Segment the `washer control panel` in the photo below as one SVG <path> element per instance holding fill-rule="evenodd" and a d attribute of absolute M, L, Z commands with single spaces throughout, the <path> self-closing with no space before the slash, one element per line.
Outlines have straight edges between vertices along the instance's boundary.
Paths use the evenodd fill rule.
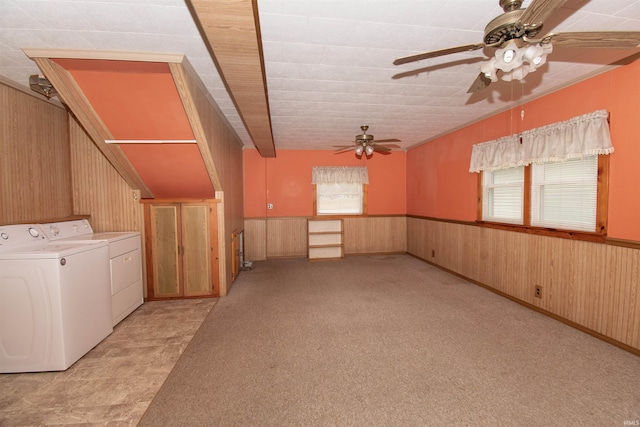
<path fill-rule="evenodd" d="M 42 224 L 42 227 L 48 239 L 52 241 L 62 239 L 67 239 L 90 235 L 93 234 L 93 230 L 87 219 L 76 220 Z"/>
<path fill-rule="evenodd" d="M 0 252 L 7 252 L 26 247 L 48 243 L 48 241 L 39 224 L 18 224 L 16 225 L 12 225 L 0 226 Z"/>

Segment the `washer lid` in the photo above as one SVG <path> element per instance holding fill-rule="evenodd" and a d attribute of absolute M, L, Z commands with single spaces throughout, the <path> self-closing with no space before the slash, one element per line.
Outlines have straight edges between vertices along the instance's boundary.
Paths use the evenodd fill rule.
<path fill-rule="evenodd" d="M 140 236 L 140 232 L 103 232 L 99 233 L 95 233 L 91 235 L 83 237 L 83 239 L 99 240 L 97 241 L 103 240 L 107 241 L 112 242 L 128 238 L 135 236 Z M 74 239 L 77 241 L 82 240 L 80 239 Z M 70 238 L 65 240 L 71 240 Z"/>
<path fill-rule="evenodd" d="M 0 253 L 0 259 L 10 260 L 45 259 L 56 259 L 70 256 L 76 254 L 101 248 L 107 248 L 109 244 L 105 241 L 90 241 L 80 242 L 79 241 L 64 243 L 54 242 L 41 245 L 16 248 L 14 251 Z M 108 249 L 105 253 L 108 258 Z"/>

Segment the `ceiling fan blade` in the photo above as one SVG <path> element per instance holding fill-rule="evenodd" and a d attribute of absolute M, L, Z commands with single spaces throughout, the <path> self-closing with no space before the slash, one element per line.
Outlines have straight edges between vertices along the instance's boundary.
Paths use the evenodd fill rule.
<path fill-rule="evenodd" d="M 543 24 L 544 21 L 568 0 L 533 0 L 523 13 L 519 20 L 522 25 L 526 28 L 531 27 L 535 28 Z"/>
<path fill-rule="evenodd" d="M 399 65 L 435 57 L 442 56 L 455 53 L 478 50 L 483 48 L 487 45 L 483 42 L 478 43 L 437 50 L 423 53 L 396 59 L 393 63 L 395 65 Z"/>
<path fill-rule="evenodd" d="M 635 32 L 611 31 L 593 31 L 591 32 L 572 32 L 552 33 L 545 37 L 545 39 L 550 38 L 553 45 L 572 48 L 602 48 L 625 49 L 631 49 L 640 46 L 640 31 Z"/>
<path fill-rule="evenodd" d="M 387 153 L 391 151 L 391 148 L 386 147 L 386 146 L 375 144 L 373 144 L 374 151 L 382 153 Z"/>
<path fill-rule="evenodd" d="M 391 138 L 392 139 L 377 139 L 376 138 L 375 143 L 379 143 L 396 142 L 401 142 L 401 140 L 395 138 Z"/>
<path fill-rule="evenodd" d="M 351 151 L 355 148 L 353 147 L 349 147 L 347 148 L 343 148 L 335 150 L 334 151 L 335 154 L 340 154 L 346 152 Z"/>
<path fill-rule="evenodd" d="M 489 86 L 491 82 L 492 81 L 483 74 L 482 71 L 471 85 L 467 91 L 467 93 L 473 93 L 478 92 L 483 90 Z"/>
<path fill-rule="evenodd" d="M 400 148 L 402 147 L 396 144 L 390 144 L 386 143 L 384 144 L 379 144 L 380 145 L 389 148 Z M 378 144 L 379 143 L 377 141 L 376 144 Z"/>

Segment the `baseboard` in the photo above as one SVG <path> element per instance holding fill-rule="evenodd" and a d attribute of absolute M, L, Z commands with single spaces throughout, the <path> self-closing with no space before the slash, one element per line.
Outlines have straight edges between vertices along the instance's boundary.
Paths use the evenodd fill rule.
<path fill-rule="evenodd" d="M 380 252 L 360 253 L 345 253 L 345 257 L 358 256 L 370 256 L 391 255 L 403 255 L 408 253 L 405 251 L 392 251 L 390 252 Z"/>

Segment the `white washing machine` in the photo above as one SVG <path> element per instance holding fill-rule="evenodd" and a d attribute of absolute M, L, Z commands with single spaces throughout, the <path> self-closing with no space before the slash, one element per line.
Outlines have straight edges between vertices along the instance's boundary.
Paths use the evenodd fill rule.
<path fill-rule="evenodd" d="M 112 310 L 112 325 L 114 326 L 125 318 L 143 303 L 143 292 L 141 236 L 139 232 L 116 232 L 94 233 L 89 221 L 87 219 L 41 224 L 44 232 L 49 239 L 56 242 L 67 241 L 103 241 L 109 244 L 109 262 L 111 286 Z"/>
<path fill-rule="evenodd" d="M 50 242 L 38 224 L 0 226 L 0 373 L 52 371 L 65 370 L 100 342 L 112 332 L 109 274 L 109 249 L 106 242 Z"/>

